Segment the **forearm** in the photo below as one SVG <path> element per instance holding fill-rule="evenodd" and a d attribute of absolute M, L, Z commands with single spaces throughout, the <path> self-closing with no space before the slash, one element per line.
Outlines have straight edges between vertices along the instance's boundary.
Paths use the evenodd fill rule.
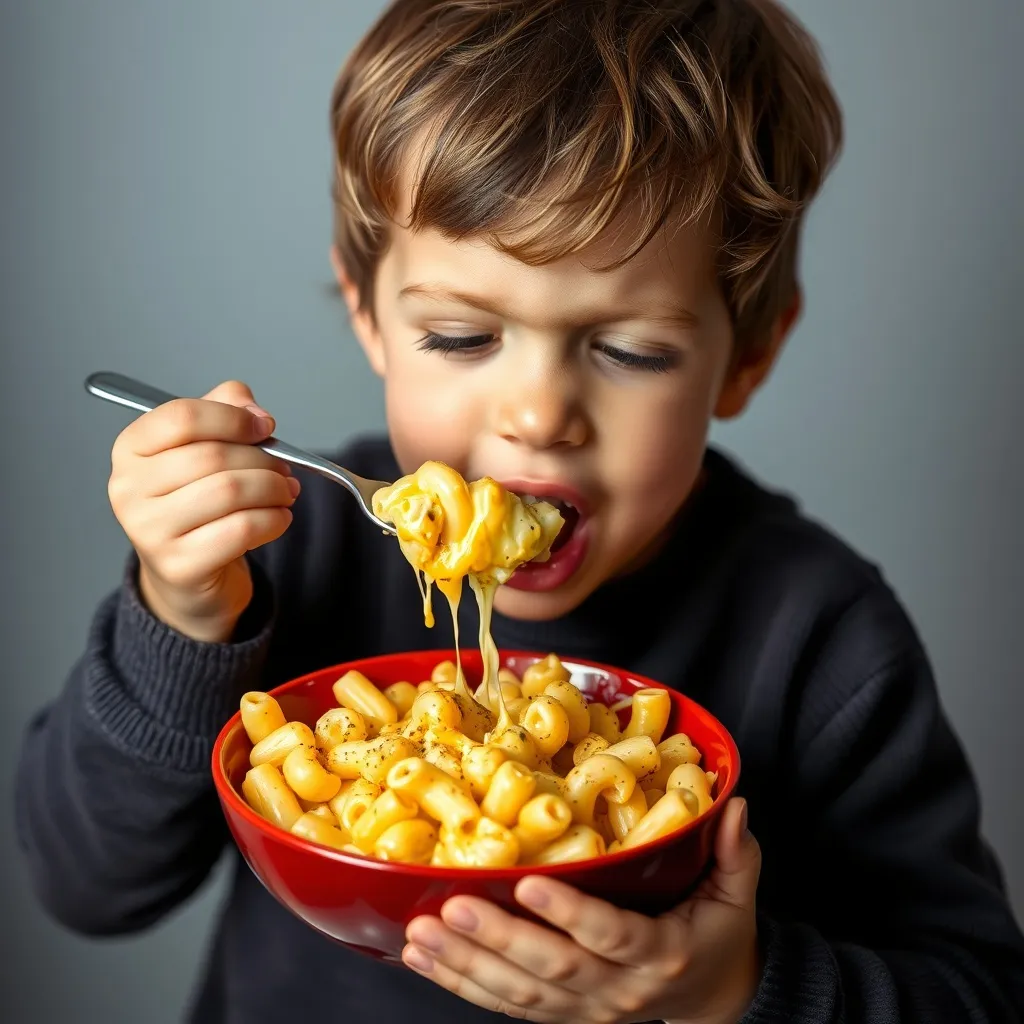
<path fill-rule="evenodd" d="M 120 593 L 104 604 L 94 622 L 87 653 L 76 666 L 58 700 L 35 720 L 25 739 L 18 768 L 16 802 L 18 832 L 39 897 L 55 917 L 74 929 L 91 933 L 113 933 L 143 928 L 186 898 L 204 880 L 223 848 L 226 832 L 210 776 L 209 758 L 217 732 L 236 707 L 241 692 L 259 685 L 269 626 L 242 643 L 224 645 L 199 644 L 185 639 L 151 617 L 142 606 L 130 580 Z"/>

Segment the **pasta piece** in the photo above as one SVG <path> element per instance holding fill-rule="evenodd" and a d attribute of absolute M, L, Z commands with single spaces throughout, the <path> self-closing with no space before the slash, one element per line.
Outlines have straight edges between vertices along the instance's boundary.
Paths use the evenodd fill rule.
<path fill-rule="evenodd" d="M 341 781 L 338 777 L 325 769 L 316 750 L 309 747 L 300 746 L 292 749 L 283 763 L 282 770 L 285 780 L 298 797 L 308 801 L 325 802 L 333 798 L 340 789 Z"/>
<path fill-rule="evenodd" d="M 530 735 L 539 754 L 544 757 L 551 757 L 565 745 L 569 736 L 570 725 L 568 715 L 562 703 L 553 695 L 543 694 L 530 702 L 522 716 L 520 724 Z"/>
<path fill-rule="evenodd" d="M 569 827 L 563 835 L 524 862 L 533 866 L 563 863 L 596 858 L 605 854 L 607 848 L 604 840 L 598 832 L 584 824 L 574 824 Z"/>
<path fill-rule="evenodd" d="M 573 766 L 577 765 L 591 755 L 607 749 L 610 745 L 608 739 L 598 733 L 590 732 L 574 746 L 572 753 Z"/>
<path fill-rule="evenodd" d="M 242 724 L 251 743 L 255 745 L 286 724 L 286 720 L 278 702 L 272 695 L 259 691 L 249 691 L 242 696 L 240 704 L 240 715 Z"/>
<path fill-rule="evenodd" d="M 305 839 L 340 850 L 346 846 L 348 839 L 343 831 L 332 822 L 328 822 L 314 812 L 308 812 L 300 817 L 291 827 L 291 832 Z"/>
<path fill-rule="evenodd" d="M 514 761 L 505 761 L 495 773 L 485 796 L 480 805 L 481 812 L 484 816 L 510 828 L 516 823 L 520 810 L 532 796 L 536 787 L 536 781 L 531 771 L 524 766 Z"/>
<path fill-rule="evenodd" d="M 660 766 L 660 755 L 652 738 L 645 735 L 641 735 L 623 739 L 605 749 L 603 753 L 617 758 L 624 762 L 638 779 L 643 779 L 657 771 Z"/>
<path fill-rule="evenodd" d="M 439 768 L 452 778 L 469 792 L 470 788 L 464 772 L 459 754 L 452 748 L 444 744 L 434 743 L 425 745 L 423 755 L 424 759 Z"/>
<path fill-rule="evenodd" d="M 424 865 L 430 864 L 438 838 L 438 828 L 433 824 L 421 817 L 397 822 L 389 827 L 378 837 L 373 849 L 374 855 L 382 860 Z"/>
<path fill-rule="evenodd" d="M 486 740 L 487 744 L 504 750 L 509 759 L 517 761 L 531 768 L 537 767 L 541 761 L 541 757 L 531 736 L 522 726 L 513 725 L 502 731 L 489 734 Z"/>
<path fill-rule="evenodd" d="M 676 831 L 694 818 L 679 790 L 670 790 L 651 808 L 620 843 L 623 850 L 630 849 L 650 842 Z"/>
<path fill-rule="evenodd" d="M 648 809 L 654 806 L 665 794 L 664 790 L 657 788 L 652 788 L 643 790 Z"/>
<path fill-rule="evenodd" d="M 401 681 L 385 687 L 382 692 L 395 708 L 399 719 L 401 719 L 408 714 L 417 695 L 417 688 L 409 682 Z"/>
<path fill-rule="evenodd" d="M 604 753 L 597 753 L 571 771 L 565 779 L 567 801 L 572 809 L 574 821 L 593 827 L 595 806 L 598 795 L 602 795 L 611 803 L 623 803 L 631 797 L 636 783 L 635 777 L 626 764 L 617 758 Z"/>
<path fill-rule="evenodd" d="M 514 866 L 519 858 L 518 841 L 508 828 L 486 817 L 481 817 L 456 829 L 442 829 L 442 841 L 453 866 L 502 868 Z"/>
<path fill-rule="evenodd" d="M 350 670 L 334 683 L 332 688 L 335 698 L 341 706 L 357 711 L 367 720 L 371 735 L 383 725 L 397 721 L 398 715 L 396 708 L 387 698 L 367 677 L 357 670 Z"/>
<path fill-rule="evenodd" d="M 700 763 L 700 753 L 685 734 L 680 733 L 668 737 L 657 744 L 660 760 L 660 767 L 645 780 L 656 788 L 667 789 L 668 779 L 672 772 L 681 763 Z"/>
<path fill-rule="evenodd" d="M 627 801 L 618 804 L 608 803 L 607 816 L 610 828 L 615 840 L 621 841 L 639 822 L 648 811 L 648 807 L 645 791 L 637 786 Z"/>
<path fill-rule="evenodd" d="M 314 731 L 314 736 L 317 749 L 325 752 L 342 743 L 357 740 L 365 740 L 368 735 L 367 723 L 363 716 L 351 709 L 338 707 L 328 710 L 317 721 Z"/>
<path fill-rule="evenodd" d="M 242 786 L 243 795 L 250 807 L 267 820 L 285 830 L 289 830 L 303 813 L 296 796 L 288 786 L 279 768 L 266 761 L 247 770 Z"/>
<path fill-rule="evenodd" d="M 393 736 L 341 744 L 331 749 L 326 756 L 326 768 L 343 779 L 361 778 L 382 785 L 392 767 L 404 759 L 418 754 L 418 749 L 412 741 L 401 736 Z"/>
<path fill-rule="evenodd" d="M 539 794 L 529 799 L 519 812 L 517 821 L 512 830 L 519 844 L 521 859 L 527 859 L 535 855 L 563 834 L 572 825 L 572 811 L 567 802 L 560 797 L 550 794 Z"/>
<path fill-rule="evenodd" d="M 500 766 L 508 760 L 508 756 L 503 749 L 487 745 L 474 745 L 464 752 L 462 758 L 462 767 L 464 776 L 469 784 L 472 795 L 478 800 L 482 800 L 488 790 L 494 775 Z"/>
<path fill-rule="evenodd" d="M 431 673 L 430 681 L 434 683 L 439 683 L 446 682 L 454 684 L 457 678 L 457 668 L 454 662 L 450 660 L 445 660 L 436 664 Z"/>
<path fill-rule="evenodd" d="M 566 713 L 568 720 L 568 741 L 573 744 L 579 742 L 590 730 L 590 719 L 587 703 L 581 691 L 570 682 L 566 680 L 558 680 L 550 683 L 545 687 L 544 694 L 553 697 L 561 703 Z"/>
<path fill-rule="evenodd" d="M 304 808 L 305 812 L 303 816 L 310 814 L 325 821 L 329 824 L 337 826 L 338 822 L 336 817 L 330 807 L 329 803 L 321 803 L 308 807 Z M 302 800 L 299 804 L 302 805 Z"/>
<path fill-rule="evenodd" d="M 589 731 L 604 738 L 610 745 L 615 743 L 622 737 L 618 718 L 614 711 L 608 706 L 595 701 L 588 704 L 588 715 L 590 722 Z"/>
<path fill-rule="evenodd" d="M 332 804 L 332 808 L 339 819 L 340 826 L 350 835 L 357 822 L 373 804 L 382 792 L 381 787 L 364 779 L 359 779 L 354 781 L 340 806 Z"/>
<path fill-rule="evenodd" d="M 395 790 L 385 789 L 353 823 L 351 830 L 352 842 L 366 852 L 372 852 L 377 841 L 390 827 L 400 822 L 410 820 L 417 816 L 418 807 L 415 801 Z"/>
<path fill-rule="evenodd" d="M 698 765 L 690 763 L 682 763 L 675 768 L 669 778 L 667 788 L 667 793 L 679 791 L 695 817 L 702 814 L 712 805 L 713 801 L 706 774 Z"/>
<path fill-rule="evenodd" d="M 544 692 L 550 683 L 561 680 L 569 681 L 570 674 L 555 653 L 550 653 L 543 659 L 529 666 L 523 673 L 521 686 L 523 697 L 532 697 Z"/>
<path fill-rule="evenodd" d="M 253 746 L 250 755 L 250 764 L 255 767 L 265 763 L 280 767 L 291 750 L 298 746 L 315 747 L 315 740 L 311 729 L 303 723 L 294 720 L 280 727 Z"/>
<path fill-rule="evenodd" d="M 481 812 L 470 794 L 451 778 L 438 768 L 419 757 L 409 757 L 394 765 L 387 776 L 387 784 L 389 788 L 408 793 L 430 817 L 439 822 L 450 831 L 456 831 L 480 817 Z"/>
<path fill-rule="evenodd" d="M 668 722 L 671 709 L 671 698 L 668 690 L 648 688 L 634 692 L 630 719 L 623 733 L 624 738 L 640 736 L 648 736 L 657 744 L 661 739 Z"/>

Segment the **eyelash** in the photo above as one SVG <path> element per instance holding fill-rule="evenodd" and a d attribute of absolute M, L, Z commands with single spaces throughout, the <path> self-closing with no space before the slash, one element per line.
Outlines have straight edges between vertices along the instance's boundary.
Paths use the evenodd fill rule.
<path fill-rule="evenodd" d="M 655 373 L 666 373 L 678 363 L 676 357 L 670 354 L 652 355 L 642 355 L 603 344 L 598 344 L 595 348 L 622 368 Z M 447 336 L 431 332 L 421 339 L 417 347 L 423 352 L 439 352 L 446 355 L 460 352 L 467 353 L 484 347 L 495 339 L 492 335 L 484 335 L 457 337 Z"/>

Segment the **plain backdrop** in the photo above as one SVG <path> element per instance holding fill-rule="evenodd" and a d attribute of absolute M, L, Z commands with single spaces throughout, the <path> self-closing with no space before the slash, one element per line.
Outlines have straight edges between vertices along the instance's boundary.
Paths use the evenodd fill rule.
<path fill-rule="evenodd" d="M 372 0 L 181 0 L 6 0 L 0 7 L 0 395 L 3 712 L 0 716 L 2 803 L 3 1019 L 13 1024 L 62 1019 L 151 1024 L 179 1021 L 222 891 L 219 876 L 197 898 L 147 935 L 103 941 L 73 937 L 44 917 L 33 900 L 13 833 L 11 781 L 17 746 L 28 716 L 57 693 L 80 650 L 96 602 L 117 583 L 127 545 L 105 498 L 110 445 L 131 414 L 85 396 L 81 381 L 94 369 L 116 369 L 180 393 L 199 394 L 226 377 L 244 378 L 278 418 L 280 435 L 301 445 L 324 448 L 384 424 L 379 386 L 365 366 L 329 286 L 329 93 L 338 65 L 381 7 Z M 1020 435 L 1024 344 L 1019 320 L 1024 212 L 1021 195 L 1024 5 L 1017 0 L 800 0 L 792 5 L 820 40 L 847 116 L 847 150 L 809 222 L 803 265 L 807 310 L 775 377 L 748 416 L 716 436 L 763 479 L 799 494 L 807 509 L 880 564 L 908 607 L 932 655 L 945 707 L 965 744 L 984 793 L 984 827 L 1006 869 L 1018 916 L 1024 912 L 1020 642 L 1024 617 L 1024 493 Z"/>

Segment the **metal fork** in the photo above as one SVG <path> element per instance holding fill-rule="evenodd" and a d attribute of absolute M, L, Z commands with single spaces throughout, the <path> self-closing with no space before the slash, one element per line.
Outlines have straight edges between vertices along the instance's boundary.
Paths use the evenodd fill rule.
<path fill-rule="evenodd" d="M 395 527 L 377 517 L 372 510 L 372 497 L 376 491 L 391 482 L 364 478 L 326 459 L 275 438 L 271 437 L 254 445 L 277 458 L 313 471 L 345 487 L 356 499 L 364 515 L 385 532 L 395 534 Z M 142 412 L 147 412 L 179 397 L 120 374 L 105 372 L 98 372 L 90 375 L 85 382 L 86 391 L 97 397 Z"/>

